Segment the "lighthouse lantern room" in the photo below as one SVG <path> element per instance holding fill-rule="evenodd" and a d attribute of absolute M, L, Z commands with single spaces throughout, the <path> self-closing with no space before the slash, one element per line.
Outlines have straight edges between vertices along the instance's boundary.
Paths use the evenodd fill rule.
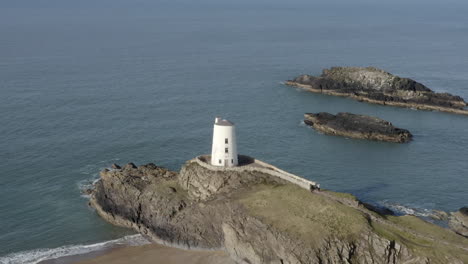
<path fill-rule="evenodd" d="M 211 164 L 215 166 L 232 167 L 238 165 L 238 158 L 236 140 L 235 127 L 233 123 L 227 120 L 216 117 L 213 132 L 213 137 L 211 159 Z"/>

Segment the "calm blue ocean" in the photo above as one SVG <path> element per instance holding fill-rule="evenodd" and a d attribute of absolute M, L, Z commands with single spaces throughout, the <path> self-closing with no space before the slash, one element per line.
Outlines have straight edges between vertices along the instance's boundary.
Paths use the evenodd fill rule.
<path fill-rule="evenodd" d="M 155 163 L 177 171 L 186 160 L 209 151 L 214 116 L 220 115 L 236 123 L 239 151 L 320 183 L 323 188 L 352 193 L 362 199 L 422 215 L 432 209 L 452 211 L 468 204 L 468 117 L 444 113 L 419 111 L 366 104 L 347 99 L 313 94 L 282 85 L 284 81 L 302 73 L 319 74 L 323 68 L 340 65 L 375 66 L 399 75 L 420 81 L 436 91 L 453 93 L 468 98 L 468 1 L 385 1 L 358 0 L 354 1 L 178 0 L 157 1 L 147 0 L 60 0 L 0 1 L 0 263 L 35 262 L 28 257 L 43 254 L 45 248 L 55 248 L 66 245 L 89 244 L 121 238 L 131 232 L 106 224 L 87 205 L 87 199 L 80 194 L 80 188 L 98 177 L 98 171 L 114 163 Z M 304 112 L 337 112 L 344 111 L 378 116 L 412 132 L 416 139 L 408 144 L 379 143 L 322 135 L 301 123 Z"/>

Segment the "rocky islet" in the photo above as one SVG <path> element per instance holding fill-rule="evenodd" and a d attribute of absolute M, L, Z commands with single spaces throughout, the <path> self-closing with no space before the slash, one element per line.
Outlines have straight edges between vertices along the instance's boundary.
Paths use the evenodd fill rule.
<path fill-rule="evenodd" d="M 304 123 L 325 134 L 341 136 L 352 138 L 401 143 L 410 142 L 413 136 L 408 130 L 395 127 L 389 122 L 379 118 L 365 115 L 358 115 L 350 113 L 339 113 L 335 115 L 324 112 L 318 113 L 306 113 L 304 116 Z"/>
<path fill-rule="evenodd" d="M 338 96 L 342 96 L 365 102 L 386 105 L 411 108 L 425 110 L 433 110 L 468 115 L 467 104 L 462 97 L 446 93 L 438 93 L 433 91 L 424 85 L 411 79 L 399 77 L 380 69 L 373 67 L 333 67 L 329 69 L 324 69 L 320 76 L 302 75 L 286 82 L 287 85 L 300 87 L 308 91 L 312 92 Z"/>

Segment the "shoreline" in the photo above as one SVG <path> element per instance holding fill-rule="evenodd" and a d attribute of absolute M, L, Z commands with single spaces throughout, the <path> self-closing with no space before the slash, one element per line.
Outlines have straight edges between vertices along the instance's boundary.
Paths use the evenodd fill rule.
<path fill-rule="evenodd" d="M 177 247 L 219 249 L 227 253 L 235 261 L 254 263 L 275 262 L 296 263 L 309 262 L 311 258 L 323 263 L 333 259 L 345 262 L 352 258 L 358 262 L 369 262 L 384 263 L 389 257 L 407 262 L 433 261 L 437 262 L 456 263 L 464 259 L 468 250 L 465 245 L 466 240 L 449 230 L 427 222 L 415 216 L 397 216 L 389 210 L 381 213 L 372 206 L 364 204 L 351 194 L 328 191 L 312 191 L 264 171 L 252 170 L 247 173 L 243 170 L 208 168 L 192 159 L 186 162 L 178 173 L 151 163 L 139 166 L 129 162 L 126 166 L 113 165 L 114 169 L 101 171 L 100 178 L 91 194 L 90 204 L 103 219 L 115 225 L 129 227 L 157 242 L 161 240 Z M 98 257 L 99 262 L 83 262 L 78 264 L 111 263 L 106 261 L 111 258 Z M 368 244 L 369 239 L 377 242 Z M 192 264 L 196 259 L 190 258 Z M 284 215 L 295 216 L 290 218 Z"/>
<path fill-rule="evenodd" d="M 156 263 L 175 264 L 184 264 L 188 263 L 195 264 L 236 264 L 225 251 L 194 250 L 188 250 L 176 248 L 158 244 L 148 244 L 136 246 L 120 246 L 109 249 L 104 249 L 83 254 L 68 256 L 42 261 L 37 264 L 125 264 L 129 263 L 150 264 Z"/>
<path fill-rule="evenodd" d="M 122 245 L 123 246 L 117 246 L 110 248 L 99 249 L 94 251 L 92 251 L 85 253 L 73 255 L 64 256 L 56 258 L 53 258 L 41 261 L 36 264 L 71 264 L 96 258 L 110 253 L 116 250 L 127 247 L 131 247 L 130 246 L 126 246 Z"/>
<path fill-rule="evenodd" d="M 118 226 L 135 230 L 138 233 L 145 236 L 146 238 L 154 244 L 176 249 L 190 251 L 203 251 L 212 252 L 223 251 L 223 248 L 213 248 L 199 247 L 188 244 L 174 243 L 167 241 L 163 239 L 158 236 L 148 228 L 142 225 L 138 225 L 118 215 L 113 215 L 103 210 L 102 206 L 98 203 L 93 194 L 89 201 L 89 205 L 96 210 L 96 213 L 106 221 L 111 224 Z"/>
<path fill-rule="evenodd" d="M 53 248 L 40 248 L 16 252 L 0 257 L 0 263 L 13 264 L 19 263 L 26 264 L 53 264 L 70 263 L 70 259 L 74 259 L 75 263 L 79 259 L 93 258 L 93 257 L 104 254 L 114 249 L 132 246 L 138 246 L 150 244 L 148 240 L 140 234 L 132 234 L 134 235 L 129 235 L 115 239 L 86 244 L 74 244 L 64 245 Z"/>
<path fill-rule="evenodd" d="M 215 255 L 226 253 L 221 249 L 197 249 L 175 245 L 161 241 L 164 243 L 140 244 L 137 245 L 129 243 L 121 244 L 116 244 L 87 252 L 68 255 L 45 259 L 41 260 L 37 262 L 33 260 L 25 260 L 26 263 L 47 264 L 89 264 L 102 263 L 100 262 L 93 262 L 101 259 L 101 257 L 105 256 L 104 261 L 118 254 L 122 251 L 127 251 L 136 252 L 140 249 L 135 249 L 130 250 L 126 248 L 139 248 L 145 246 L 149 246 L 154 247 L 154 252 L 151 254 L 157 254 L 161 248 L 167 248 L 173 252 L 172 254 L 179 254 L 179 251 L 188 252 L 195 254 L 202 252 L 202 256 L 211 254 Z M 432 223 L 438 222 L 438 225 L 442 227 L 448 228 L 448 221 L 433 218 L 434 212 L 420 212 L 415 208 L 407 207 L 403 205 L 395 204 L 396 205 L 386 204 L 386 208 L 393 210 L 400 216 L 407 215 L 413 215 Z M 133 258 L 137 258 L 139 256 L 133 256 L 136 254 L 121 257 L 123 262 L 101 262 L 105 264 L 109 263 L 129 263 L 133 261 Z M 102 244 L 111 243 L 116 240 L 109 241 L 104 241 L 97 244 Z M 96 244 L 81 245 L 79 246 L 88 247 Z M 173 262 L 168 262 L 164 259 L 161 263 L 171 263 Z M 130 235 L 129 237 L 141 236 L 139 235 Z M 221 263 L 230 263 L 228 262 L 218 262 Z M 184 262 L 188 264 L 193 262 Z M 440 225 L 443 221 L 444 225 Z M 217 263 L 209 263 L 212 264 L 219 264 Z M 124 239 L 125 237 L 122 238 L 117 240 Z M 141 249 L 144 251 L 148 249 Z M 140 262 L 144 264 L 146 262 Z M 135 261 L 140 261 L 139 259 Z"/>
<path fill-rule="evenodd" d="M 176 264 L 195 263 L 219 264 L 223 263 L 232 264 L 236 264 L 223 249 L 205 249 L 193 248 L 189 249 L 167 243 L 150 242 L 149 238 L 139 234 L 125 236 L 118 239 L 99 242 L 92 244 L 77 244 L 67 245 L 55 248 L 45 248 L 19 252 L 0 257 L 0 263 L 44 264 L 68 264 L 117 263 L 149 263 L 154 264 L 153 260 L 158 259 L 159 263 L 172 263 Z M 180 256 L 184 258 L 181 259 L 171 256 Z"/>

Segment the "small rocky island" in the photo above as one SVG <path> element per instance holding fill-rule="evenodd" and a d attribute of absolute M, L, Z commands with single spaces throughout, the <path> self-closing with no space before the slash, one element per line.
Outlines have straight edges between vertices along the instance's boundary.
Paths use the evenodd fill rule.
<path fill-rule="evenodd" d="M 151 164 L 136 167 L 132 162 L 122 167 L 116 165 L 101 172 L 100 178 L 91 193 L 90 205 L 106 220 L 117 225 L 132 228 L 157 242 L 173 246 L 192 249 L 220 249 L 226 251 L 236 262 L 253 264 L 262 263 L 292 264 L 309 263 L 468 263 L 468 239 L 449 230 L 424 221 L 414 216 L 395 216 L 387 211 L 380 211 L 359 201 L 351 195 L 313 188 L 310 181 L 301 182 L 292 175 L 266 163 L 244 156 L 239 156 L 239 165 L 234 167 L 219 167 L 211 165 L 209 155 L 195 158 L 185 163 L 179 173 Z"/>
<path fill-rule="evenodd" d="M 360 101 L 378 104 L 404 107 L 427 110 L 433 110 L 468 115 L 467 103 L 461 97 L 445 93 L 437 93 L 420 83 L 408 78 L 402 78 L 373 67 L 333 67 L 329 69 L 324 69 L 322 74 L 317 77 L 309 75 L 301 75 L 292 80 L 287 81 L 286 84 L 303 88 L 310 92 L 321 93 L 331 95 L 349 97 Z"/>
<path fill-rule="evenodd" d="M 335 115 L 324 112 L 319 113 L 306 113 L 304 123 L 325 134 L 341 136 L 352 138 L 364 139 L 381 141 L 401 143 L 409 142 L 412 138 L 412 134 L 408 130 L 395 127 L 389 122 L 375 117 L 363 115 L 358 115 L 350 113 L 339 113 Z"/>

